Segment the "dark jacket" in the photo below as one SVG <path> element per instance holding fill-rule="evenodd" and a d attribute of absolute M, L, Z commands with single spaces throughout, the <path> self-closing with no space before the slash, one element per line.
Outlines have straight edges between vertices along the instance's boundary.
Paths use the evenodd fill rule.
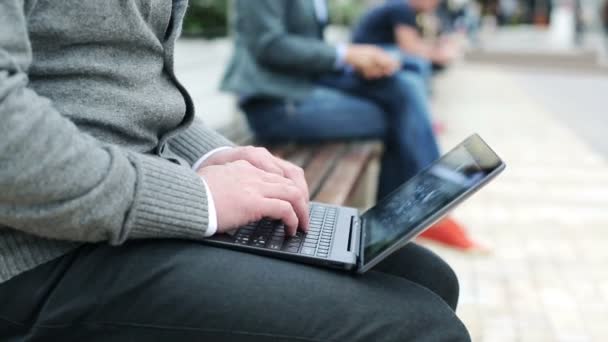
<path fill-rule="evenodd" d="M 331 72 L 334 68 L 336 60 L 336 48 L 322 41 L 322 27 L 316 18 L 313 1 L 309 0 L 235 0 L 235 15 L 232 23 L 235 42 L 234 53 L 225 73 L 221 88 L 239 95 L 256 96 L 266 96 L 293 99 L 299 99 L 308 95 L 319 75 Z"/>

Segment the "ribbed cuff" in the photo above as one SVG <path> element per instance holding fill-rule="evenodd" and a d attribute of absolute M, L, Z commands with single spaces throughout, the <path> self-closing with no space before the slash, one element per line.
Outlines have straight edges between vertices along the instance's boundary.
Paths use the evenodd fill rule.
<path fill-rule="evenodd" d="M 202 156 L 213 149 L 224 146 L 235 146 L 235 144 L 216 132 L 204 126 L 204 124 L 199 120 L 195 119 L 189 127 L 178 135 L 169 140 L 172 151 L 187 161 L 192 165 Z"/>
<path fill-rule="evenodd" d="M 208 226 L 208 209 L 207 196 L 203 182 L 195 172 L 187 168 L 156 157 L 140 155 L 133 155 L 132 158 L 138 170 L 138 178 L 134 203 L 129 214 L 127 225 L 130 239 L 145 238 L 164 238 L 203 239 Z"/>

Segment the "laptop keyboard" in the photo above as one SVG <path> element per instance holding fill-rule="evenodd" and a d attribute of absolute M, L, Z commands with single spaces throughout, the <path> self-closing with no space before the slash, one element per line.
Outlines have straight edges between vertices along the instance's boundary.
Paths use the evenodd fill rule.
<path fill-rule="evenodd" d="M 331 249 L 337 218 L 337 208 L 328 207 L 316 204 L 310 204 L 310 222 L 307 234 L 300 231 L 293 237 L 285 237 L 284 226 L 280 221 L 264 220 L 247 225 L 237 230 L 233 237 L 235 243 L 239 244 L 291 253 L 328 258 Z"/>

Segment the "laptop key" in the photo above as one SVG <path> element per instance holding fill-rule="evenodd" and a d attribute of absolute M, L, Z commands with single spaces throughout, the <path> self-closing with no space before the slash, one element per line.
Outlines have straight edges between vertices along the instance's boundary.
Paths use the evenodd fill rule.
<path fill-rule="evenodd" d="M 303 247 L 301 251 L 300 252 L 301 254 L 310 255 L 314 255 L 315 253 L 315 248 L 307 247 Z"/>
<path fill-rule="evenodd" d="M 282 247 L 282 243 L 278 243 L 278 242 L 271 241 L 269 245 L 268 246 L 269 249 L 278 250 L 280 250 Z"/>

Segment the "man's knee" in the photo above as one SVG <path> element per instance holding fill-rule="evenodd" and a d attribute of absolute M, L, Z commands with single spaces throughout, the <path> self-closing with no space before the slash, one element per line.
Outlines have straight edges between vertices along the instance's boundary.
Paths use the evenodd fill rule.
<path fill-rule="evenodd" d="M 425 91 L 426 85 L 425 80 L 423 76 L 417 73 L 403 71 L 397 73 L 394 77 L 396 78 L 398 83 L 401 90 L 404 94 L 409 94 L 409 96 L 420 96 L 426 99 Z"/>
<path fill-rule="evenodd" d="M 470 341 L 470 336 L 465 326 L 452 310 L 438 297 L 427 289 L 420 286 L 408 289 L 409 294 L 404 301 L 397 300 L 391 303 L 385 303 L 385 312 L 376 316 L 382 328 L 377 331 L 374 340 L 391 341 L 442 341 L 465 342 Z M 393 307 L 387 311 L 386 307 Z"/>
<path fill-rule="evenodd" d="M 457 317 L 455 313 L 449 310 L 433 310 L 432 306 L 429 306 L 422 310 L 420 314 L 426 317 L 425 323 L 419 335 L 413 340 L 418 341 L 439 341 L 462 342 L 468 342 L 472 340 L 466 327 L 461 320 Z"/>
<path fill-rule="evenodd" d="M 435 275 L 435 284 L 438 286 L 434 289 L 441 298 L 455 311 L 458 303 L 460 287 L 458 278 L 455 272 L 448 263 L 435 254 L 431 252 L 432 264 L 430 268 Z"/>
<path fill-rule="evenodd" d="M 432 63 L 428 59 L 415 56 L 410 56 L 405 58 L 404 65 L 404 69 L 408 70 L 409 69 L 416 72 L 423 77 L 426 77 L 430 75 L 432 71 Z"/>
<path fill-rule="evenodd" d="M 409 244 L 376 266 L 378 271 L 397 276 L 407 279 L 424 287 L 430 290 L 440 297 L 455 311 L 459 295 L 459 284 L 458 279 L 454 271 L 446 262 L 433 252 L 417 244 Z"/>

